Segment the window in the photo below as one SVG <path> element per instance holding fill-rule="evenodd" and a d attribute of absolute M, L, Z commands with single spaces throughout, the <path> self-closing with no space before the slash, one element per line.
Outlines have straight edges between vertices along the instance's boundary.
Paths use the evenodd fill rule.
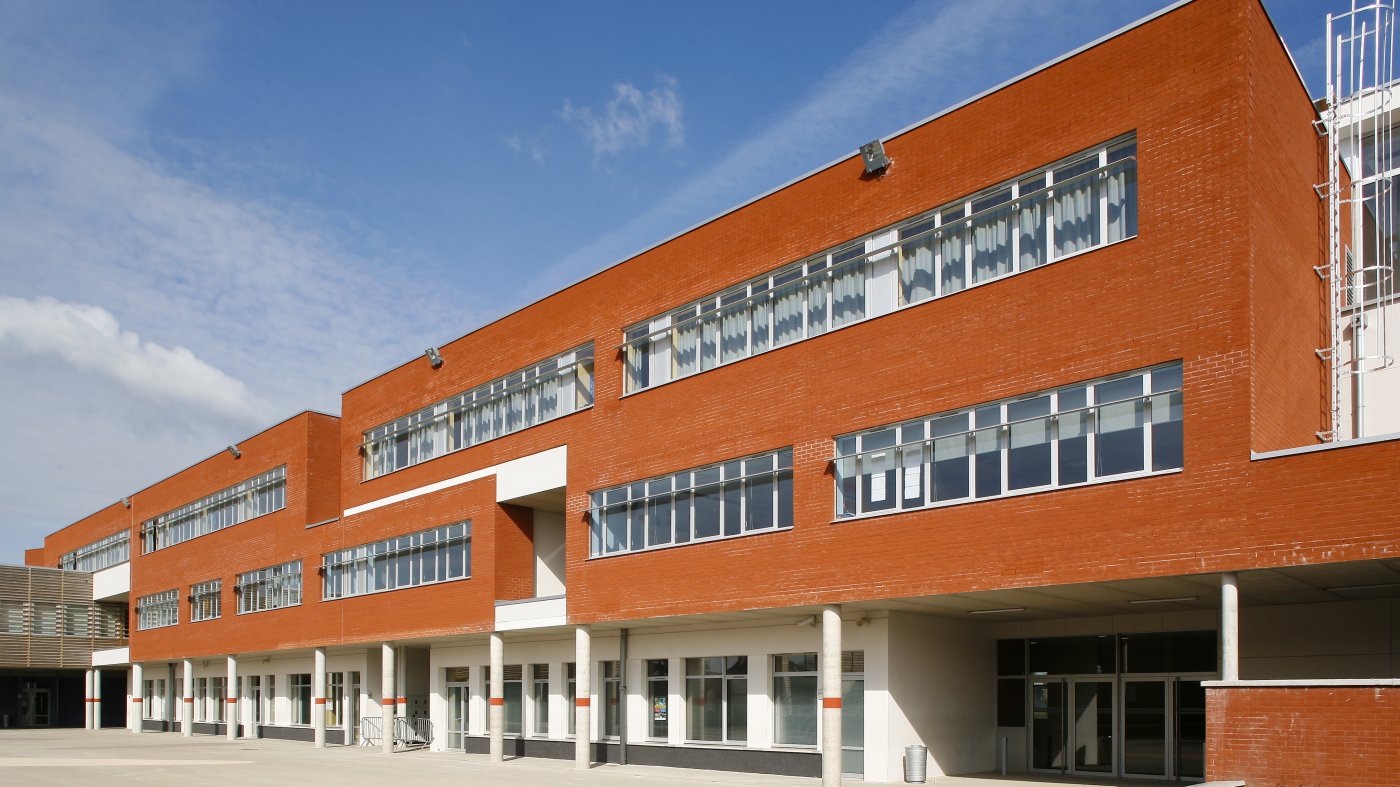
<path fill-rule="evenodd" d="M 652 659 L 645 662 L 647 671 L 647 693 L 649 709 L 648 738 L 660 740 L 665 740 L 668 736 L 669 699 L 668 686 L 669 661 L 665 659 Z"/>
<path fill-rule="evenodd" d="M 7 634 L 26 634 L 25 615 L 25 603 L 20 600 L 0 600 L 0 633 Z"/>
<path fill-rule="evenodd" d="M 226 690 L 226 677 L 214 677 L 212 678 L 196 678 L 194 682 L 195 715 L 194 721 L 209 723 L 221 723 L 225 721 Z"/>
<path fill-rule="evenodd" d="M 531 700 L 533 720 L 532 733 L 543 736 L 549 734 L 549 664 L 536 664 L 531 666 Z"/>
<path fill-rule="evenodd" d="M 815 746 L 817 742 L 817 722 L 818 718 L 817 699 L 819 679 L 817 655 L 812 653 L 777 655 L 773 657 L 773 697 L 775 717 L 774 741 L 780 745 Z"/>
<path fill-rule="evenodd" d="M 291 562 L 238 575 L 235 591 L 238 595 L 238 614 L 250 613 L 300 605 L 302 598 L 302 565 L 300 559 Z"/>
<path fill-rule="evenodd" d="M 178 623 L 178 591 L 174 589 L 138 598 L 137 608 L 138 630 L 144 630 L 175 625 Z"/>
<path fill-rule="evenodd" d="M 888 511 L 907 510 L 1178 469 L 1183 466 L 1182 365 L 1175 363 L 869 430 L 836 438 L 837 517 L 850 517 Z"/>
<path fill-rule="evenodd" d="M 686 681 L 687 739 L 699 742 L 745 742 L 747 734 L 747 657 L 742 656 L 686 658 Z"/>
<path fill-rule="evenodd" d="M 523 728 L 523 667 L 519 664 L 507 664 L 503 666 L 504 726 L 504 735 L 521 735 Z M 490 667 L 483 667 L 484 682 L 488 698 L 491 697 Z M 490 730 L 490 714 L 487 713 L 486 728 Z"/>
<path fill-rule="evenodd" d="M 66 604 L 63 608 L 63 635 L 73 637 L 87 637 L 92 636 L 92 606 L 82 604 Z"/>
<path fill-rule="evenodd" d="M 59 605 L 55 603 L 43 602 L 31 602 L 31 634 L 35 636 L 55 636 L 59 634 Z"/>
<path fill-rule="evenodd" d="M 97 604 L 93 637 L 124 639 L 128 637 L 128 617 L 125 605 L 111 604 Z"/>
<path fill-rule="evenodd" d="M 166 695 L 166 679 L 148 679 L 143 681 L 142 717 L 146 719 L 161 720 L 165 718 L 163 706 Z"/>
<path fill-rule="evenodd" d="M 471 522 L 462 522 L 346 549 L 324 555 L 323 599 L 329 600 L 466 578 L 470 576 L 471 558 Z"/>
<path fill-rule="evenodd" d="M 469 729 L 470 707 L 470 667 L 455 667 L 445 669 L 446 684 L 448 695 L 448 723 L 447 727 L 448 739 L 447 749 L 454 751 L 464 750 Z"/>
<path fill-rule="evenodd" d="M 607 737 L 618 737 L 620 728 L 621 700 L 621 682 L 622 678 L 620 661 L 607 661 L 601 663 L 603 715 L 602 720 L 602 736 Z"/>
<path fill-rule="evenodd" d="M 58 568 L 69 570 L 93 572 L 129 561 L 130 547 L 130 531 L 123 530 L 63 555 L 60 559 Z"/>
<path fill-rule="evenodd" d="M 332 672 L 326 674 L 327 700 L 324 706 L 325 722 L 326 727 L 338 728 L 344 724 L 341 715 L 342 706 L 345 699 L 345 672 Z"/>
<path fill-rule="evenodd" d="M 217 579 L 196 584 L 191 587 L 191 622 L 196 622 L 215 619 L 221 617 L 221 580 Z"/>
<path fill-rule="evenodd" d="M 591 407 L 593 402 L 593 345 L 590 343 L 484 384 L 466 392 L 365 432 L 362 450 L 364 458 L 364 478 L 370 479 Z"/>
<path fill-rule="evenodd" d="M 311 693 L 312 689 L 311 680 L 311 675 L 307 673 L 289 674 L 289 696 L 291 708 L 291 717 L 290 724 L 295 725 L 310 725 L 312 708 Z"/>
<path fill-rule="evenodd" d="M 276 724 L 276 675 L 268 675 L 266 679 L 266 694 L 265 701 L 266 705 L 265 724 L 271 726 Z"/>
<path fill-rule="evenodd" d="M 576 734 L 577 714 L 577 690 L 576 663 L 570 662 L 565 664 L 566 672 L 566 704 L 568 709 L 566 729 L 567 735 L 572 736 Z"/>
<path fill-rule="evenodd" d="M 625 393 L 637 392 L 915 304 L 1038 267 L 1070 255 L 1137 235 L 1136 137 L 1128 136 L 1073 156 L 807 258 L 624 329 Z"/>
<path fill-rule="evenodd" d="M 144 522 L 141 533 L 144 553 L 150 553 L 281 509 L 285 507 L 286 467 L 281 466 Z"/>
<path fill-rule="evenodd" d="M 595 557 L 790 528 L 792 524 L 792 448 L 785 448 L 778 451 L 726 462 L 594 492 L 591 496 L 591 554 Z"/>

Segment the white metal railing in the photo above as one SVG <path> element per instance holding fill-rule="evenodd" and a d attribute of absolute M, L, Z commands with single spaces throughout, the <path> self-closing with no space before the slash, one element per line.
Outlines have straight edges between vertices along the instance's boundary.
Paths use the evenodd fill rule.
<path fill-rule="evenodd" d="M 395 749 L 420 749 L 429 747 L 433 739 L 433 727 L 430 719 L 423 717 L 408 718 L 395 716 L 393 726 L 393 744 Z M 383 746 L 382 719 L 375 717 L 365 717 L 361 719 L 359 745 L 365 747 Z"/>

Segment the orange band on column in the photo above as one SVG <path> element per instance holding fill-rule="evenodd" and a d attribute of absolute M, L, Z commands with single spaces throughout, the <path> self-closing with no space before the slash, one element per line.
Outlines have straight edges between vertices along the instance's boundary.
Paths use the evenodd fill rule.
<path fill-rule="evenodd" d="M 490 697 L 489 700 L 489 704 L 493 706 L 503 706 L 505 702 L 503 697 Z"/>
<path fill-rule="evenodd" d="M 183 702 L 188 703 L 193 703 L 195 698 L 191 697 L 185 697 L 184 699 L 183 697 Z"/>
<path fill-rule="evenodd" d="M 319 705 L 325 705 L 327 700 L 321 697 L 316 697 L 318 698 L 314 698 L 314 704 Z"/>
<path fill-rule="evenodd" d="M 144 701 L 142 697 L 132 697 L 132 702 L 136 703 L 140 703 Z"/>
<path fill-rule="evenodd" d="M 393 706 L 396 702 L 391 698 L 381 700 L 381 704 L 384 706 Z"/>
<path fill-rule="evenodd" d="M 589 707 L 591 703 L 591 698 L 585 697 L 581 698 L 576 698 L 576 707 Z"/>
<path fill-rule="evenodd" d="M 237 698 L 236 698 L 231 697 L 226 699 L 227 704 L 234 704 L 238 702 Z"/>
<path fill-rule="evenodd" d="M 822 708 L 829 708 L 840 709 L 842 706 L 842 699 L 838 697 L 827 697 L 822 699 Z"/>
<path fill-rule="evenodd" d="M 397 703 L 400 704 L 406 704 L 406 697 L 401 696 L 397 698 Z"/>

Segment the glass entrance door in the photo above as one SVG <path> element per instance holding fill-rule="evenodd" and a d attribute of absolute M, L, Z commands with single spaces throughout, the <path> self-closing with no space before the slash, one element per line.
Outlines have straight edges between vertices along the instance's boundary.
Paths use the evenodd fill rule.
<path fill-rule="evenodd" d="M 1163 777 L 1168 776 L 1169 726 L 1168 691 L 1169 680 L 1165 678 L 1137 679 L 1124 679 L 1123 686 L 1123 745 L 1122 758 L 1124 776 Z"/>
<path fill-rule="evenodd" d="M 1034 770 L 1047 770 L 1063 772 L 1067 767 L 1068 761 L 1066 757 L 1067 741 L 1065 691 L 1066 685 L 1064 680 L 1034 680 L 1030 685 L 1031 722 L 1029 730 L 1032 739 L 1030 749 L 1031 760 L 1030 767 Z"/>
<path fill-rule="evenodd" d="M 1078 773 L 1115 774 L 1114 695 L 1114 681 L 1088 678 L 1070 679 L 1036 679 L 1031 682 L 1030 769 L 1070 774 Z"/>
<path fill-rule="evenodd" d="M 1175 679 L 1176 723 L 1176 775 L 1180 778 L 1204 778 L 1204 764 L 1206 716 L 1205 691 L 1201 684 L 1201 679 L 1183 679 Z"/>
<path fill-rule="evenodd" d="M 1094 679 L 1075 679 L 1073 683 L 1073 724 L 1071 730 L 1071 743 L 1074 753 L 1072 773 L 1114 773 L 1114 682 Z"/>
<path fill-rule="evenodd" d="M 470 691 L 467 683 L 447 683 L 448 697 L 448 721 L 447 730 L 449 750 L 464 750 L 468 728 L 468 710 L 470 698 Z"/>

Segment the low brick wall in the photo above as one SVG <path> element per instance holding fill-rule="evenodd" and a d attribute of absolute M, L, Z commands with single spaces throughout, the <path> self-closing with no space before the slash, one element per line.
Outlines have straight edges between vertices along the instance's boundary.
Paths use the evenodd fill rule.
<path fill-rule="evenodd" d="M 1400 787 L 1400 686 L 1315 686 L 1207 688 L 1207 777 L 1214 780 L 1241 779 L 1250 787 Z"/>

